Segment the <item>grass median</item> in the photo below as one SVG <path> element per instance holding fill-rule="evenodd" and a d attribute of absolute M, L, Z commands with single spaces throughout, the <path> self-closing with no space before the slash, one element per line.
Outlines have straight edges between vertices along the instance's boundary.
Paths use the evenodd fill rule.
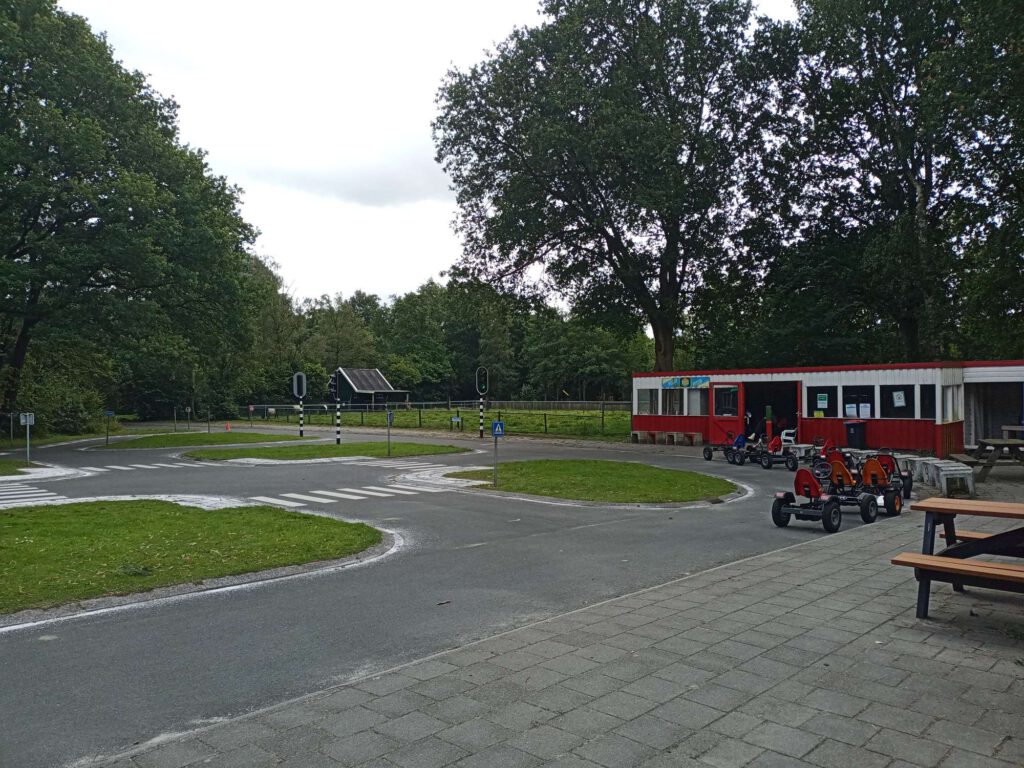
<path fill-rule="evenodd" d="M 660 468 L 637 463 L 591 460 L 537 460 L 498 464 L 498 490 L 577 500 L 619 503 L 653 503 L 688 502 L 716 498 L 736 490 L 736 486 L 726 480 L 698 473 Z M 451 477 L 491 481 L 493 475 L 491 469 L 451 473 Z"/>
<path fill-rule="evenodd" d="M 0 476 L 8 476 L 21 474 L 23 470 L 36 465 L 22 460 L 4 458 L 0 458 Z"/>
<path fill-rule="evenodd" d="M 284 446 L 270 446 L 247 448 L 202 449 L 185 453 L 188 458 L 217 461 L 244 458 L 254 458 L 278 460 L 303 460 L 323 458 L 363 456 L 370 457 L 388 457 L 388 451 L 386 442 L 359 442 L 338 444 L 330 443 L 322 443 Z M 390 456 L 394 458 L 464 452 L 468 449 L 448 445 L 392 442 Z"/>
<path fill-rule="evenodd" d="M 87 598 L 143 592 L 152 588 L 348 556 L 381 542 L 381 532 L 368 526 L 260 506 L 215 510 L 204 510 L 161 501 L 94 502 L 0 510 L 0 614 L 31 608 L 44 608 Z"/>
<path fill-rule="evenodd" d="M 296 441 L 304 438 L 292 435 L 266 434 L 247 432 L 185 432 L 176 433 L 153 434 L 141 437 L 112 442 L 106 449 L 145 449 L 216 445 L 236 445 L 250 443 L 263 443 Z"/>

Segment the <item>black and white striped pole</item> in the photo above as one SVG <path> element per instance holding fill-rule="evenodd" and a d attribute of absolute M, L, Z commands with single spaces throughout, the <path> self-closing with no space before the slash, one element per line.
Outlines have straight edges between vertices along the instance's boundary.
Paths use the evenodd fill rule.
<path fill-rule="evenodd" d="M 340 398 L 336 398 L 336 417 L 335 421 L 336 433 L 336 445 L 340 445 L 341 439 L 341 402 Z"/>
<path fill-rule="evenodd" d="M 293 395 L 298 400 L 299 406 L 299 436 L 304 437 L 304 398 L 307 392 L 307 388 L 306 375 L 302 372 L 296 372 L 293 376 Z"/>
<path fill-rule="evenodd" d="M 476 369 L 476 389 L 480 397 L 479 402 L 479 436 L 482 440 L 484 436 L 484 396 L 487 392 L 489 383 L 488 376 L 488 371 L 486 367 L 481 366 Z"/>

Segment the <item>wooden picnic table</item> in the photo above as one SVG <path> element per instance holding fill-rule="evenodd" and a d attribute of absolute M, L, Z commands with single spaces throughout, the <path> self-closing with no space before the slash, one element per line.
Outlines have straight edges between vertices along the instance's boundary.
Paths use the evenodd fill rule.
<path fill-rule="evenodd" d="M 921 554 L 903 553 L 892 560 L 893 564 L 914 567 L 918 582 L 917 617 L 927 619 L 931 580 L 950 582 L 955 591 L 963 591 L 964 584 L 1015 592 L 1024 592 L 1024 566 L 1008 563 L 969 559 L 984 555 L 1024 558 L 1024 504 L 1015 503 L 934 497 L 912 503 L 911 510 L 926 512 Z M 956 530 L 957 516 L 987 517 L 1020 520 L 1020 526 L 1001 533 L 989 534 Z M 934 550 L 938 523 L 948 546 L 936 555 Z"/>
<path fill-rule="evenodd" d="M 1004 449 L 1008 451 L 1010 461 L 1024 466 L 1024 440 L 1016 439 L 985 438 L 978 440 L 978 445 L 973 454 L 979 461 L 981 469 L 976 479 L 977 482 L 984 482 L 991 470 L 1002 457 Z"/>
<path fill-rule="evenodd" d="M 1024 438 L 1024 425 L 1003 425 L 1001 428 L 1004 439 L 1011 439 L 1011 433 L 1016 433 L 1019 438 Z"/>

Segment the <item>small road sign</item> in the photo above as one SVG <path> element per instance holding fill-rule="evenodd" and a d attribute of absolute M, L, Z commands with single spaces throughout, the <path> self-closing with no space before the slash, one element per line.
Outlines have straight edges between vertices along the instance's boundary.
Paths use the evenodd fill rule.
<path fill-rule="evenodd" d="M 387 422 L 388 426 L 392 426 L 394 422 L 394 411 L 387 411 Z"/>
<path fill-rule="evenodd" d="M 492 436 L 496 438 L 500 437 L 504 437 L 505 433 L 505 421 L 492 421 L 491 428 L 492 426 Z"/>
<path fill-rule="evenodd" d="M 21 412 L 20 415 L 20 425 L 25 426 L 35 426 L 35 417 L 34 413 L 30 412 Z"/>
<path fill-rule="evenodd" d="M 104 410 L 103 412 L 103 416 L 106 417 L 113 417 L 116 413 L 112 410 Z"/>
<path fill-rule="evenodd" d="M 248 411 L 251 415 L 254 411 L 254 405 L 250 404 L 249 406 L 248 404 Z"/>

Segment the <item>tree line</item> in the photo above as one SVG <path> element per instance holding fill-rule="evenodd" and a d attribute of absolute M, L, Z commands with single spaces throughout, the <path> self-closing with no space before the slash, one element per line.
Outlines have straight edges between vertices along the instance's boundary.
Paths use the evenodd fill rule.
<path fill-rule="evenodd" d="M 228 415 L 247 402 L 281 402 L 293 370 L 307 371 L 312 399 L 323 396 L 328 372 L 338 365 L 379 368 L 416 401 L 472 397 L 474 368 L 488 366 L 496 398 L 626 398 L 632 370 L 1024 356 L 1024 60 L 1024 28 L 1013 0 L 799 0 L 794 24 L 753 17 L 750 3 L 737 0 L 546 0 L 544 24 L 516 31 L 479 64 L 449 73 L 440 87 L 434 133 L 438 159 L 453 180 L 464 252 L 445 285 L 430 282 L 403 296 L 328 296 L 298 301 L 285 294 L 275 264 L 254 252 L 255 228 L 239 214 L 240 190 L 210 168 L 202 151 L 182 143 L 175 104 L 118 63 L 105 39 L 50 0 L 8 0 L 0 15 L 0 408 L 41 411 L 52 429 L 77 432 L 106 408 L 165 418 L 175 406 Z"/>

